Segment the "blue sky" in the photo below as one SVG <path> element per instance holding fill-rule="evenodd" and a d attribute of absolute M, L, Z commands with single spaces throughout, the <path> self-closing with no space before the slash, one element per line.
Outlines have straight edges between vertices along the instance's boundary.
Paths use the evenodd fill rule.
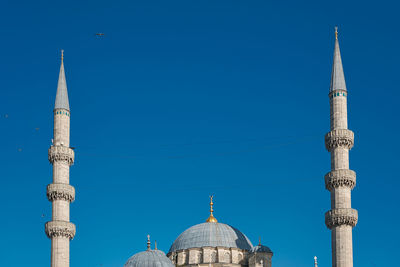
<path fill-rule="evenodd" d="M 60 50 L 65 49 L 65 64 L 71 110 L 71 146 L 76 147 L 76 163 L 71 169 L 71 184 L 77 188 L 76 200 L 71 206 L 71 219 L 77 226 L 77 236 L 71 243 L 71 267 L 121 267 L 131 255 L 145 249 L 147 233 L 158 241 L 159 248 L 167 252 L 174 239 L 188 227 L 203 222 L 208 216 L 208 195 L 215 194 L 215 215 L 219 221 L 237 227 L 256 244 L 259 236 L 274 251 L 273 266 L 312 266 L 314 254 L 319 257 L 320 266 L 331 266 L 330 233 L 324 224 L 324 212 L 330 209 L 330 193 L 324 189 L 324 174 L 330 170 L 330 157 L 324 146 L 324 134 L 329 131 L 329 102 L 328 95 L 334 40 L 333 28 L 337 24 L 349 97 L 349 128 L 355 132 L 355 146 L 350 154 L 350 167 L 357 172 L 357 186 L 353 192 L 352 204 L 359 212 L 359 222 L 354 231 L 354 265 L 363 267 L 394 266 L 398 263 L 399 218 L 399 106 L 398 68 L 400 39 L 398 15 L 399 5 L 393 1 L 45 1 L 3 1 L 0 10 L 0 75 L 1 87 L 0 110 L 0 172 L 3 186 L 0 197 L 2 240 L 0 266 L 50 266 L 50 242 L 44 234 L 44 223 L 51 219 L 51 206 L 46 197 L 46 184 L 51 183 L 52 171 L 46 154 L 52 137 L 52 117 L 60 60 Z M 105 38 L 95 38 L 95 32 L 105 32 Z"/>

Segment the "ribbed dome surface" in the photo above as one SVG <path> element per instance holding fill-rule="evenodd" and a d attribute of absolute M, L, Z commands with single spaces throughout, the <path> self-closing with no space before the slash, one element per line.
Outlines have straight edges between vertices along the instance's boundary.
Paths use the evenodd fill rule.
<path fill-rule="evenodd" d="M 191 248 L 210 247 L 216 247 L 218 246 L 232 248 L 238 248 L 246 250 L 252 250 L 252 244 L 245 235 L 238 230 L 228 225 L 221 223 L 209 222 L 199 224 L 191 227 L 183 232 L 175 241 L 170 248 L 169 252 L 173 252 L 178 250 Z"/>
<path fill-rule="evenodd" d="M 159 250 L 150 250 L 142 252 L 141 252 L 134 255 L 128 260 L 124 266 L 125 267 L 174 267 L 174 266 L 170 259 L 166 257 L 165 253 Z"/>

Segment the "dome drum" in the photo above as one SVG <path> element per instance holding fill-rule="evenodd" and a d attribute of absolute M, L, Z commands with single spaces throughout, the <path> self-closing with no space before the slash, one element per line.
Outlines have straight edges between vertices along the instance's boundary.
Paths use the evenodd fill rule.
<path fill-rule="evenodd" d="M 194 248 L 184 249 L 168 253 L 168 256 L 173 263 L 177 266 L 184 266 L 196 264 L 223 263 L 228 264 L 235 264 L 241 266 L 247 259 L 248 255 L 248 251 L 236 248 L 220 247 L 204 247 L 200 248 Z"/>

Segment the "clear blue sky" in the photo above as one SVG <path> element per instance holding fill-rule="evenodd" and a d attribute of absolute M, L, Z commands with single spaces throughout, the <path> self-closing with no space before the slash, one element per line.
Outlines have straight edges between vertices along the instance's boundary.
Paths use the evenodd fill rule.
<path fill-rule="evenodd" d="M 349 97 L 349 126 L 356 134 L 355 146 L 350 155 L 350 167 L 357 172 L 357 186 L 353 192 L 353 207 L 359 210 L 359 223 L 354 230 L 354 261 L 356 267 L 397 266 L 399 245 L 399 121 L 399 6 L 392 1 L 137 1 L 5 1 L 0 7 L 0 75 L 1 87 L 0 110 L 0 171 L 2 184 L 0 197 L 2 240 L 0 266 L 50 266 L 50 242 L 44 234 L 44 223 L 51 219 L 51 206 L 46 197 L 46 185 L 51 183 L 52 169 L 47 160 L 47 150 L 51 143 L 53 122 L 52 117 L 60 60 L 60 49 L 65 49 L 65 63 L 71 110 L 71 146 L 76 147 L 76 163 L 71 169 L 71 184 L 77 188 L 76 200 L 71 206 L 71 219 L 77 226 L 77 236 L 71 243 L 71 267 L 119 267 L 134 253 L 144 250 L 148 232 L 165 252 L 179 234 L 192 225 L 203 222 L 208 216 L 208 196 L 215 193 L 215 215 L 220 221 L 238 228 L 256 244 L 259 236 L 274 252 L 273 267 L 312 267 L 314 254 L 319 257 L 320 266 L 331 266 L 330 231 L 324 226 L 324 212 L 330 209 L 330 193 L 324 189 L 324 174 L 330 170 L 330 157 L 324 146 L 324 134 L 329 131 L 329 102 L 328 95 L 334 40 L 333 28 L 337 23 Z M 99 39 L 93 35 L 103 31 L 106 37 Z"/>

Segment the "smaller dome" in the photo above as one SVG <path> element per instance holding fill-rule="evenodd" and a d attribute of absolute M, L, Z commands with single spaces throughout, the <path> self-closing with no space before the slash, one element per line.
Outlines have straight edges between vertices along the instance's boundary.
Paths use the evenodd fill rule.
<path fill-rule="evenodd" d="M 252 253 L 260 253 L 258 252 L 272 253 L 271 249 L 268 247 L 260 244 L 258 245 L 253 247 L 251 250 Z"/>
<path fill-rule="evenodd" d="M 136 254 L 131 257 L 126 263 L 123 267 L 174 267 L 174 266 L 171 260 L 167 257 L 166 257 L 165 253 L 159 250 L 148 250 Z"/>

